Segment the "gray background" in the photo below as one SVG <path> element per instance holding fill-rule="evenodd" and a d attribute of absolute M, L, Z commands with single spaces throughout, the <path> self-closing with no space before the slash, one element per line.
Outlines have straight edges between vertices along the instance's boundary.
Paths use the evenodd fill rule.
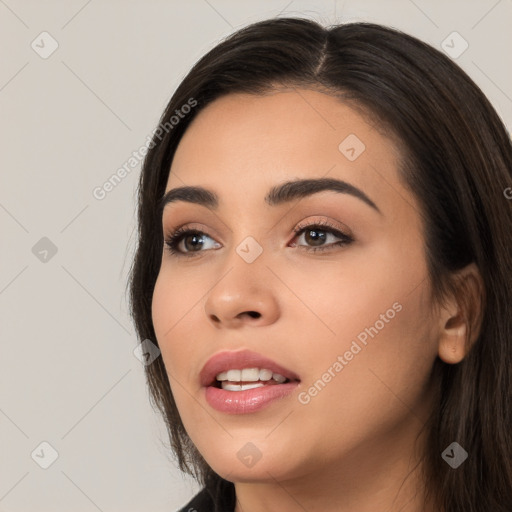
<path fill-rule="evenodd" d="M 195 0 L 187 2 L 74 0 L 70 1 L 0 0 L 0 132 L 1 150 L 0 224 L 2 243 L 0 274 L 0 310 L 1 340 L 0 379 L 0 511 L 174 511 L 196 492 L 197 486 L 178 472 L 169 456 L 163 424 L 149 404 L 141 362 L 133 354 L 137 341 L 128 314 L 125 284 L 134 246 L 135 192 L 140 164 L 101 201 L 92 195 L 145 142 L 179 81 L 200 56 L 233 30 L 254 21 L 278 15 L 303 16 L 328 24 L 350 20 L 368 20 L 396 26 L 438 47 L 455 30 L 470 44 L 456 60 L 486 93 L 509 128 L 512 124 L 512 30 L 512 0 L 445 1 L 407 0 L 385 1 L 259 1 Z M 40 465 L 51 462 L 51 449 L 40 443 L 48 442 L 59 456 L 46 470 Z M 59 44 L 56 52 L 42 59 L 52 44 L 45 31 Z M 43 252 L 50 247 L 49 239 L 58 252 Z"/>

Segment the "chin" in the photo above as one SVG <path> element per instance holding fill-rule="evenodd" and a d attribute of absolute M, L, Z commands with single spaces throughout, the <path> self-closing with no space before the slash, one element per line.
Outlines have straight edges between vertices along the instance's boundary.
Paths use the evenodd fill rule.
<path fill-rule="evenodd" d="M 258 464 L 251 468 L 235 468 L 231 467 L 227 464 L 221 465 L 219 469 L 213 468 L 215 472 L 224 479 L 233 483 L 268 483 L 275 482 L 276 479 L 280 479 L 281 473 L 271 464 L 264 464 L 261 460 Z"/>
<path fill-rule="evenodd" d="M 298 473 L 296 468 L 291 466 L 291 461 L 283 458 L 283 456 L 275 451 L 266 455 L 263 452 L 260 459 L 256 456 L 251 459 L 250 453 L 251 449 L 247 447 L 245 453 L 242 448 L 240 455 L 236 453 L 227 455 L 214 454 L 206 460 L 212 469 L 221 477 L 233 483 L 238 482 L 275 482 L 276 479 L 281 480 L 285 480 L 292 477 Z"/>

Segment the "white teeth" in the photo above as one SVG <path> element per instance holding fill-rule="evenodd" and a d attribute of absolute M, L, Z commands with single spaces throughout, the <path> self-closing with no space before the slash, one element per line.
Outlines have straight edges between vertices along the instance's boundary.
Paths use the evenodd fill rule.
<path fill-rule="evenodd" d="M 241 381 L 241 370 L 235 369 L 231 370 L 228 370 L 227 373 L 227 380 L 230 381 L 237 382 Z"/>
<path fill-rule="evenodd" d="M 261 369 L 259 372 L 259 379 L 262 381 L 267 381 L 271 379 L 272 377 L 272 371 L 271 371 L 267 369 Z"/>
<path fill-rule="evenodd" d="M 266 386 L 262 383 L 242 384 L 243 385 L 235 384 L 229 384 L 229 383 L 225 381 L 221 383 L 224 390 L 233 391 L 242 391 L 251 389 Z"/>
<path fill-rule="evenodd" d="M 241 370 L 241 378 L 240 380 L 244 382 L 257 382 L 259 379 L 259 369 L 257 368 L 249 368 Z"/>
<path fill-rule="evenodd" d="M 268 369 L 250 368 L 246 368 L 241 370 L 237 369 L 231 369 L 218 373 L 215 380 L 223 382 L 227 381 L 234 382 L 249 382 L 268 381 L 272 379 L 279 383 L 284 383 L 287 379 L 282 375 L 275 373 Z"/>

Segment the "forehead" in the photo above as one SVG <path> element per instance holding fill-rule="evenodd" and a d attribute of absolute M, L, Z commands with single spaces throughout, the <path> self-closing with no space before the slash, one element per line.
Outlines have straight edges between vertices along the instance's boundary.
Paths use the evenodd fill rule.
<path fill-rule="evenodd" d="M 257 196 L 262 203 L 269 188 L 278 183 L 297 178 L 331 177 L 345 180 L 362 189 L 371 197 L 387 202 L 413 200 L 400 182 L 398 174 L 400 154 L 392 139 L 384 135 L 382 128 L 368 116 L 327 94 L 305 89 L 275 91 L 267 95 L 229 94 L 213 102 L 201 111 L 188 128 L 176 149 L 166 189 L 187 185 L 199 185 L 217 191 L 220 196 L 234 191 L 247 201 Z"/>

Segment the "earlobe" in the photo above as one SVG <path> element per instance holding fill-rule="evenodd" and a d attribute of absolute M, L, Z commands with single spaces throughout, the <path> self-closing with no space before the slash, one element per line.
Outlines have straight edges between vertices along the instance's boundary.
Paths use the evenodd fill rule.
<path fill-rule="evenodd" d="M 439 341 L 439 346 L 438 353 L 440 358 L 445 362 L 449 364 L 456 364 L 462 361 L 466 355 L 468 350 L 466 340 L 467 331 L 466 324 L 462 323 L 457 327 L 445 327 L 444 331 Z"/>
<path fill-rule="evenodd" d="M 473 262 L 455 275 L 456 290 L 451 298 L 441 310 L 439 319 L 440 323 L 440 331 L 438 345 L 438 355 L 445 362 L 449 364 L 457 364 L 464 359 L 479 336 L 482 322 L 484 305 L 484 283 L 477 266 Z"/>

